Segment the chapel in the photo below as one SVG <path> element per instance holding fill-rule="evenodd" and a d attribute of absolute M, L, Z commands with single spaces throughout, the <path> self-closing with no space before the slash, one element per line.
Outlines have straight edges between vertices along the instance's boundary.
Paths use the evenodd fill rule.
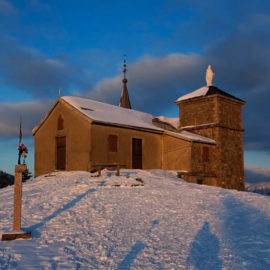
<path fill-rule="evenodd" d="M 162 116 L 156 117 L 148 113 L 132 109 L 127 87 L 126 68 L 126 63 L 124 63 L 124 73 L 122 93 L 119 106 L 109 104 L 86 98 L 71 96 L 59 97 L 37 126 L 33 129 L 32 133 L 35 137 L 35 176 L 37 176 L 58 170 L 74 170 L 95 171 L 98 164 L 123 164 L 126 168 L 141 169 L 151 169 L 176 170 L 181 178 L 189 182 L 216 186 L 231 189 L 244 190 L 244 182 L 243 140 L 242 107 L 246 102 L 212 85 L 213 74 L 211 68 L 207 70 L 206 79 L 207 85 L 178 98 L 175 103 L 179 108 L 179 117 L 171 118 Z"/>

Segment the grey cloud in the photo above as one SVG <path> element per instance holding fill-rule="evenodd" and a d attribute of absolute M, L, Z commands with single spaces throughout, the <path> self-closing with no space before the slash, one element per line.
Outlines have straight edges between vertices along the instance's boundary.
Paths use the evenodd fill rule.
<path fill-rule="evenodd" d="M 172 54 L 164 57 L 158 58 L 145 57 L 128 66 L 129 71 L 128 74 L 129 81 L 128 86 L 131 98 L 131 102 L 134 108 L 140 110 L 147 111 L 154 114 L 165 114 L 171 111 L 174 105 L 173 103 L 177 97 L 197 89 L 205 84 L 204 76 L 207 65 L 212 64 L 215 73 L 214 84 L 221 89 L 226 91 L 247 101 L 243 111 L 243 119 L 245 131 L 245 149 L 270 151 L 270 108 L 269 104 L 270 88 L 270 35 L 268 31 L 270 24 L 270 16 L 257 14 L 249 18 L 245 23 L 241 23 L 237 28 L 234 33 L 214 44 L 201 54 L 186 55 L 182 54 Z M 89 96 L 97 99 L 115 104 L 118 104 L 121 91 L 121 77 L 117 76 L 110 79 L 105 79 L 97 84 Z"/>
<path fill-rule="evenodd" d="M 204 75 L 200 72 L 206 65 L 205 59 L 201 56 L 195 54 L 191 55 L 177 54 L 172 54 L 161 58 L 154 58 L 147 56 L 128 66 L 128 86 L 131 98 L 132 104 L 135 109 L 142 110 L 157 114 L 164 112 L 171 106 L 175 106 L 174 103 L 177 97 L 183 94 L 190 89 L 197 87 L 199 85 L 204 84 Z M 109 102 L 114 104 L 118 104 L 121 92 L 121 76 L 117 76 L 110 79 L 105 79 L 98 83 L 89 95 L 91 97 L 103 101 Z M 194 80 L 195 77 L 198 81 Z"/>
<path fill-rule="evenodd" d="M 128 63 L 128 86 L 133 108 L 155 114 L 167 114 L 173 110 L 177 111 L 174 101 L 180 96 L 205 85 L 205 72 L 207 65 L 211 63 L 215 73 L 214 84 L 220 88 L 244 99 L 248 103 L 244 106 L 243 115 L 245 134 L 245 149 L 270 151 L 270 122 L 269 118 L 270 110 L 268 102 L 270 94 L 270 45 L 270 36 L 269 32 L 270 22 L 270 16 L 266 14 L 256 14 L 249 17 L 245 17 L 245 21 L 238 24 L 234 31 L 217 42 L 213 42 L 207 49 L 200 54 L 185 54 L 177 53 L 158 58 L 145 56 L 133 63 Z M 20 90 L 27 91 L 37 98 L 43 98 L 56 97 L 58 86 L 67 89 L 76 88 L 76 94 L 85 95 L 98 100 L 118 105 L 122 86 L 121 80 L 122 76 L 118 75 L 114 77 L 101 80 L 87 93 L 95 76 L 90 71 L 71 64 L 67 59 L 61 58 L 52 59 L 32 49 L 20 46 L 14 41 L 2 41 L 0 47 L 0 73 L 4 82 Z M 2 130 L 7 129 L 2 122 Z M 72 91 L 68 90 L 67 95 Z M 90 57 L 90 61 L 95 61 Z M 97 68 L 101 70 L 102 66 Z"/>
<path fill-rule="evenodd" d="M 122 77 L 118 76 L 110 79 L 104 79 L 98 83 L 96 85 L 92 92 L 89 95 L 91 98 L 105 102 L 111 103 L 116 105 L 119 97 L 120 97 L 119 93 L 121 93 L 118 91 L 121 91 L 121 78 Z"/>
<path fill-rule="evenodd" d="M 48 101 L 44 102 L 36 102 L 11 103 L 0 103 L 0 137 L 7 137 L 18 136 L 19 132 L 19 126 L 20 116 L 22 117 L 23 129 L 23 135 L 31 135 L 31 132 L 35 125 L 37 125 L 53 103 Z"/>
<path fill-rule="evenodd" d="M 269 105 L 270 87 L 270 35 L 267 29 L 270 27 L 270 15 L 256 15 L 249 19 L 245 24 L 241 24 L 236 32 L 228 38 L 221 41 L 207 52 L 206 56 L 216 69 L 217 73 L 216 82 L 222 89 L 235 92 L 235 94 L 247 101 L 243 111 L 244 128 L 246 129 L 245 136 L 245 145 L 246 149 L 270 151 L 270 143 L 269 139 L 270 133 L 270 109 Z"/>
<path fill-rule="evenodd" d="M 88 79 L 84 70 L 73 65 L 64 59 L 54 59 L 50 58 L 36 50 L 28 47 L 24 47 L 18 44 L 15 40 L 5 39 L 1 41 L 0 50 L 0 73 L 2 77 L 2 81 L 9 86 L 15 86 L 16 89 L 27 92 L 38 98 L 45 98 L 56 97 L 58 92 L 58 88 L 61 87 L 69 92 L 71 88 L 76 87 L 79 91 L 83 91 L 87 87 Z"/>

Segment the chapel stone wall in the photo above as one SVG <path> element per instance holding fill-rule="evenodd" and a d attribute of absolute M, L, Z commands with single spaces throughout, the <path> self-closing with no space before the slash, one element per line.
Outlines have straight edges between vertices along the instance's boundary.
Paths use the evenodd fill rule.
<path fill-rule="evenodd" d="M 121 127 L 106 125 L 96 124 L 92 124 L 91 129 L 91 143 L 90 162 L 93 168 L 95 168 L 96 164 L 105 164 L 118 163 L 122 165 L 126 165 L 127 168 L 132 168 L 132 139 L 142 139 L 142 169 L 162 169 L 162 137 L 160 133 L 156 133 L 147 131 L 137 130 L 130 128 Z M 109 151 L 108 146 L 108 138 L 111 134 L 117 137 L 117 142 L 116 151 L 114 152 Z"/>
<path fill-rule="evenodd" d="M 199 148 L 194 147 L 192 158 L 192 173 L 196 174 L 198 170 L 206 176 L 208 175 L 210 170 L 212 174 L 216 176 L 216 181 L 209 181 L 215 184 L 214 185 L 226 188 L 231 188 L 240 190 L 244 190 L 244 172 L 243 149 L 242 106 L 245 102 L 229 97 L 216 94 L 209 96 L 201 97 L 179 102 L 180 122 L 179 130 L 185 130 L 214 139 L 216 141 L 216 145 L 211 151 L 213 158 L 208 165 L 201 164 L 198 158 L 200 154 Z M 194 175 L 191 181 L 195 181 Z"/>
<path fill-rule="evenodd" d="M 186 172 L 191 170 L 191 158 L 192 144 L 188 141 L 184 140 L 168 134 L 164 134 L 163 137 L 163 144 L 162 166 L 163 164 L 162 169 L 167 170 L 179 170 L 184 171 Z"/>

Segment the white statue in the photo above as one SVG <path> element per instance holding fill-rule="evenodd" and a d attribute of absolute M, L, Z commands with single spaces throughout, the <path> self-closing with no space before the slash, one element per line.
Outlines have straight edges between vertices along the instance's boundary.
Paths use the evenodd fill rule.
<path fill-rule="evenodd" d="M 211 64 L 210 66 L 209 64 L 206 72 L 206 78 L 207 86 L 212 86 L 213 76 L 214 78 L 214 73 L 211 68 Z"/>

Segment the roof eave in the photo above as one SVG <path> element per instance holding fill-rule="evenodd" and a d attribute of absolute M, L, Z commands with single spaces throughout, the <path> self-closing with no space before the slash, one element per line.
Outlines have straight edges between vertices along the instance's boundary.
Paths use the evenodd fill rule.
<path fill-rule="evenodd" d="M 192 139 L 180 133 L 177 133 L 164 130 L 164 134 L 166 134 L 177 138 L 182 139 L 186 141 L 200 143 L 215 145 L 216 145 L 216 143 L 213 139 L 205 137 L 205 138 L 213 140 L 211 143 L 211 141 L 201 140 L 197 139 L 196 141 L 196 139 Z"/>
<path fill-rule="evenodd" d="M 220 97 L 226 99 L 232 100 L 236 102 L 237 103 L 244 105 L 246 104 L 246 101 L 243 100 L 238 98 L 234 98 L 227 96 L 226 96 L 219 94 L 210 94 L 212 95 L 207 95 L 203 96 L 193 97 L 191 98 L 178 101 L 175 101 L 175 104 L 178 104 L 193 101 L 208 97 L 208 98 L 213 97 Z"/>
<path fill-rule="evenodd" d="M 119 127 L 128 128 L 134 129 L 142 131 L 146 131 L 149 132 L 162 134 L 165 131 L 162 129 L 154 129 L 143 127 L 128 125 L 116 123 L 102 121 L 100 120 L 94 120 L 93 119 L 92 124 L 99 124 L 103 125 Z"/>
<path fill-rule="evenodd" d="M 59 97 L 51 107 L 47 113 L 45 115 L 40 121 L 32 130 L 32 136 L 34 136 L 42 125 L 47 119 L 50 115 L 56 106 L 59 102 L 60 98 Z"/>

